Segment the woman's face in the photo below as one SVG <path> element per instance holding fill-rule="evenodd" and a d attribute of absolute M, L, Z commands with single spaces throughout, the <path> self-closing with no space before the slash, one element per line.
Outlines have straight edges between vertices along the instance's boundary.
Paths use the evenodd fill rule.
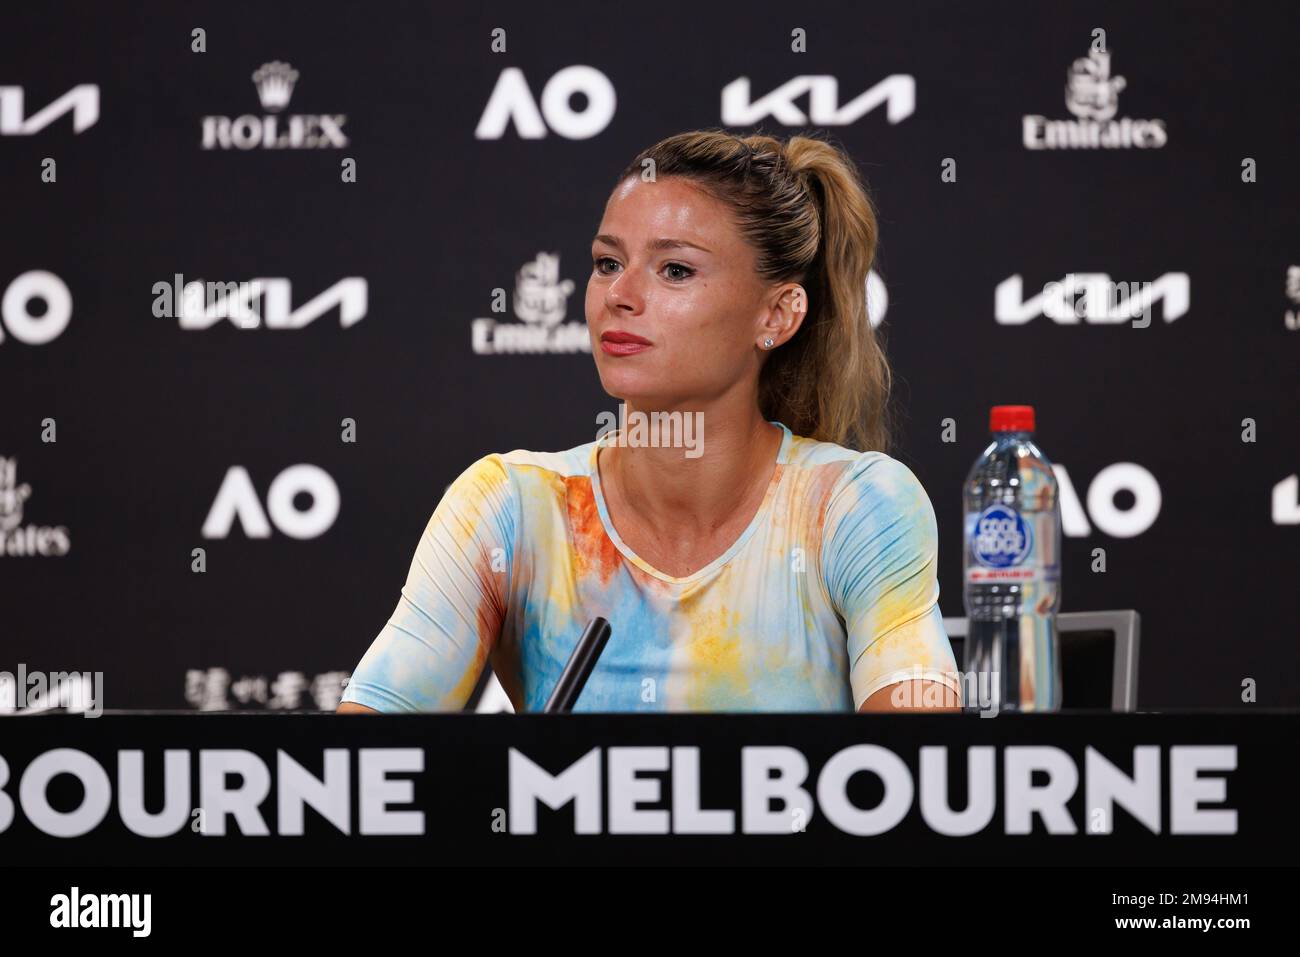
<path fill-rule="evenodd" d="M 640 409 L 695 409 L 757 376 L 761 364 L 756 344 L 764 334 L 765 301 L 773 288 L 756 274 L 756 252 L 742 237 L 727 206 L 681 177 L 666 177 L 650 183 L 632 175 L 613 191 L 592 246 L 593 268 L 584 302 L 593 352 L 604 390 Z"/>

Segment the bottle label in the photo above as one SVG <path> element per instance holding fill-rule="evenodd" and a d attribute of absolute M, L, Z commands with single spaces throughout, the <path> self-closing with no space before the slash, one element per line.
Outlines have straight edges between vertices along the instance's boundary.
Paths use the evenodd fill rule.
<path fill-rule="evenodd" d="M 1045 577 L 1037 567 L 1023 567 L 1000 569 L 993 569 L 974 567 L 967 570 L 967 581 L 973 583 L 1020 582 Z"/>
<path fill-rule="evenodd" d="M 966 531 L 970 554 L 975 563 L 968 563 L 966 578 L 970 583 L 1019 582 L 1043 578 L 1052 579 L 1057 571 L 1055 564 L 1044 568 L 1034 554 L 1035 537 L 1033 527 L 1013 506 L 998 504 L 989 507 L 977 514 L 968 515 Z"/>
<path fill-rule="evenodd" d="M 1030 527 L 1014 507 L 999 504 L 988 507 L 976 516 L 971 544 L 973 557 L 984 567 L 999 569 L 1021 565 L 1032 549 L 1033 537 Z"/>

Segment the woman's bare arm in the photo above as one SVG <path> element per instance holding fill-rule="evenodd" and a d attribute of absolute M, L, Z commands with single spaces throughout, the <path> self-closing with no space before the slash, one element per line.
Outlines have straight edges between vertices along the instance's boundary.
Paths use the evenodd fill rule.
<path fill-rule="evenodd" d="M 928 680 L 913 680 L 889 685 L 878 690 L 868 697 L 859 708 L 859 712 L 958 712 L 962 710 L 960 697 L 956 692 L 939 682 Z"/>
<path fill-rule="evenodd" d="M 335 714 L 380 714 L 377 710 L 352 702 L 342 702 L 336 710 Z"/>

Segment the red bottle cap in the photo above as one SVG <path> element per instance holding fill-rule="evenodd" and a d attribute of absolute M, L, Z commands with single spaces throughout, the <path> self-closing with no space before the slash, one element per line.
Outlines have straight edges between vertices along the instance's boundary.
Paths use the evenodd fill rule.
<path fill-rule="evenodd" d="M 990 431 L 996 432 L 1003 431 L 1034 431 L 1035 425 L 1034 407 L 1025 405 L 1002 405 L 992 407 L 990 414 Z"/>

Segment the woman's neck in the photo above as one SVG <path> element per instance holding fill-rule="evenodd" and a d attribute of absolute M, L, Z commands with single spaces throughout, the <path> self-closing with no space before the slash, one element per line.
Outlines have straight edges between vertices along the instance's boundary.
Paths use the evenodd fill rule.
<path fill-rule="evenodd" d="M 752 396 L 744 402 L 721 401 L 693 411 L 680 411 L 683 422 L 689 417 L 700 424 L 699 445 L 692 448 L 665 444 L 662 433 L 653 436 L 661 441 L 646 445 L 633 445 L 622 442 L 602 450 L 600 464 L 603 484 L 614 483 L 619 499 L 645 523 L 656 529 L 686 537 L 705 536 L 728 524 L 739 509 L 753 510 L 753 502 L 768 487 L 784 432 L 768 423 L 762 416 Z M 653 423 L 652 412 L 679 411 L 639 409 L 626 403 L 627 432 L 622 438 L 634 437 L 637 418 Z"/>

